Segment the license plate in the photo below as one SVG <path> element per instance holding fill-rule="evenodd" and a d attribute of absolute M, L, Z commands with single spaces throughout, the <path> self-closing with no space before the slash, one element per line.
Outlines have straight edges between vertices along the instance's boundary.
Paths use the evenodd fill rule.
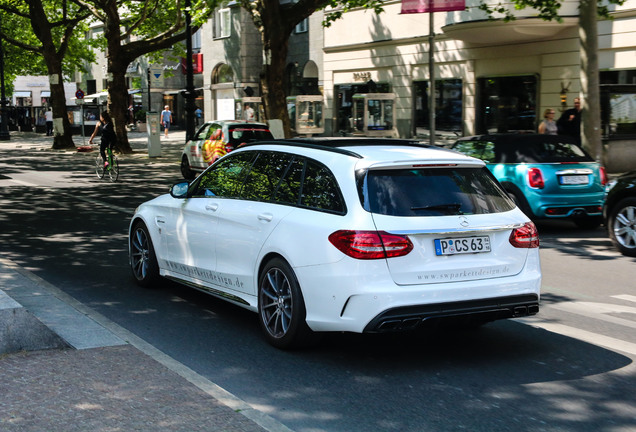
<path fill-rule="evenodd" d="M 488 236 L 477 236 L 473 237 L 452 238 L 442 239 L 434 239 L 436 255 L 438 256 L 461 254 L 490 252 L 490 240 Z"/>
<path fill-rule="evenodd" d="M 588 184 L 589 182 L 589 177 L 586 175 L 564 175 L 560 177 L 560 184 L 565 185 L 575 185 Z"/>

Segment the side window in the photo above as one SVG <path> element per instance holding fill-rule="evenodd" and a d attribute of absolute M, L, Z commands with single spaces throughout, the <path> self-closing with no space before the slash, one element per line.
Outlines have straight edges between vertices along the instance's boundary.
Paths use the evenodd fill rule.
<path fill-rule="evenodd" d="M 289 154 L 274 152 L 263 152 L 260 153 L 247 177 L 241 193 L 241 198 L 248 200 L 267 201 L 271 200 L 285 172 L 293 157 Z"/>
<path fill-rule="evenodd" d="M 301 186 L 305 163 L 304 159 L 296 157 L 289 166 L 279 184 L 272 201 L 283 204 L 299 205 Z"/>
<path fill-rule="evenodd" d="M 220 138 L 222 131 L 221 127 L 217 124 L 212 124 L 208 131 L 207 130 L 207 135 L 205 139 L 216 139 Z"/>
<path fill-rule="evenodd" d="M 335 177 L 327 167 L 315 161 L 308 160 L 302 189 L 301 204 L 303 206 L 315 209 L 339 213 L 343 213 L 346 211 L 341 193 Z"/>
<path fill-rule="evenodd" d="M 204 140 L 208 138 L 210 128 L 210 124 L 206 124 L 200 129 L 195 139 L 198 140 Z"/>
<path fill-rule="evenodd" d="M 256 152 L 249 151 L 230 155 L 218 164 L 201 175 L 199 181 L 194 186 L 192 196 L 197 197 L 204 197 L 209 196 L 233 198 L 238 196 L 242 187 L 244 180 L 252 165 Z"/>
<path fill-rule="evenodd" d="M 494 143 L 487 141 L 460 141 L 453 149 L 458 151 L 469 156 L 477 158 L 489 163 L 495 162 L 495 147 Z"/>

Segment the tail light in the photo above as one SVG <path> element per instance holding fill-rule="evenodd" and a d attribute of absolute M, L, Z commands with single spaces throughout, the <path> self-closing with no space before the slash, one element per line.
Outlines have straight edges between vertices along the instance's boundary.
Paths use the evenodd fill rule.
<path fill-rule="evenodd" d="M 339 250 L 348 256 L 358 259 L 380 259 L 394 257 L 404 256 L 411 252 L 413 245 L 408 236 L 390 234 L 383 231 L 362 231 L 340 230 L 333 233 L 329 236 L 329 241 Z"/>
<path fill-rule="evenodd" d="M 537 228 L 533 222 L 527 222 L 524 226 L 514 229 L 511 233 L 509 240 L 512 245 L 517 248 L 535 248 L 539 247 L 539 237 Z"/>
<path fill-rule="evenodd" d="M 606 170 L 602 165 L 599 170 L 601 184 L 604 186 L 609 182 Z"/>
<path fill-rule="evenodd" d="M 528 180 L 530 187 L 541 189 L 544 188 L 544 181 L 542 173 L 540 169 L 538 168 L 530 168 L 528 171 Z"/>

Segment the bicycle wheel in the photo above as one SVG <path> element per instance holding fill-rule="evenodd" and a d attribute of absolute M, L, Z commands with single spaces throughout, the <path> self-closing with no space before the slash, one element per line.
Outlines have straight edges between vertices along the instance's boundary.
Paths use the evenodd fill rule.
<path fill-rule="evenodd" d="M 101 155 L 97 155 L 95 159 L 95 170 L 96 174 L 99 179 L 103 179 L 105 172 L 104 163 L 102 159 Z"/>
<path fill-rule="evenodd" d="M 117 157 L 113 156 L 112 159 L 112 163 L 109 167 L 108 170 L 108 174 L 111 182 L 113 182 L 117 181 L 119 174 L 119 167 Z"/>

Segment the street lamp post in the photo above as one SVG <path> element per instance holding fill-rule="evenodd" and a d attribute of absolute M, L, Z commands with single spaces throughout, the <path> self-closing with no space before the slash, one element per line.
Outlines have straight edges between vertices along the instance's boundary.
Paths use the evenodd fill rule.
<path fill-rule="evenodd" d="M 2 38 L 0 38 L 0 105 L 0 120 L 0 141 L 10 140 L 10 135 L 7 128 L 7 123 L 8 117 L 6 108 L 7 102 L 5 95 L 4 65 L 4 52 L 2 42 Z M 0 29 L 2 24 L 0 14 Z"/>
<path fill-rule="evenodd" d="M 186 37 L 186 86 L 184 95 L 186 99 L 185 109 L 186 113 L 186 141 L 191 139 L 194 135 L 194 131 L 195 125 L 194 120 L 195 102 L 195 92 L 193 78 L 193 63 L 192 59 L 193 55 L 192 46 L 191 11 L 191 0 L 185 0 L 185 15 Z"/>

